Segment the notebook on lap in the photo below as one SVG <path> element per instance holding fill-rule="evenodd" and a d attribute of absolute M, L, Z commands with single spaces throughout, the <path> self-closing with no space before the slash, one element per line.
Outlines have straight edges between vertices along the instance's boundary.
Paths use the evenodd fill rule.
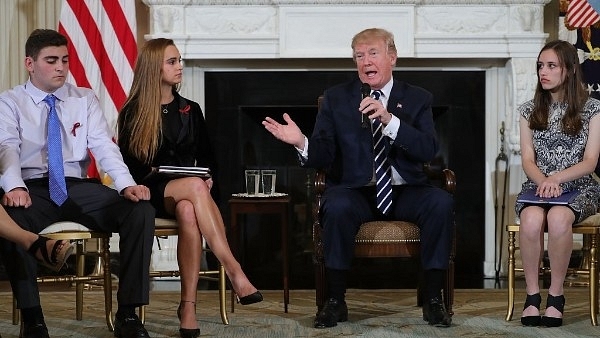
<path fill-rule="evenodd" d="M 535 195 L 535 190 L 529 190 L 521 193 L 518 197 L 517 202 L 535 204 L 546 204 L 567 205 L 577 197 L 581 193 L 576 190 L 565 192 L 558 197 L 548 198 L 541 197 Z"/>

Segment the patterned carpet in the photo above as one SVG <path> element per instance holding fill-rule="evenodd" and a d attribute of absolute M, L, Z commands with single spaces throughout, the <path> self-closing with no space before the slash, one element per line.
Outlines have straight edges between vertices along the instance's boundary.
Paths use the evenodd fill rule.
<path fill-rule="evenodd" d="M 589 306 L 586 288 L 567 288 L 566 293 L 565 325 L 560 328 L 524 328 L 518 320 L 524 296 L 523 290 L 517 290 L 517 302 L 515 306 L 515 317 L 509 323 L 504 320 L 506 312 L 506 290 L 490 289 L 456 290 L 453 323 L 451 328 L 436 328 L 428 325 L 421 319 L 421 309 L 416 306 L 415 290 L 349 290 L 347 300 L 350 313 L 348 321 L 330 329 L 313 329 L 312 324 L 315 311 L 313 290 L 290 290 L 289 313 L 283 313 L 283 291 L 264 291 L 264 302 L 247 306 L 236 305 L 234 314 L 228 310 L 230 325 L 223 325 L 218 312 L 217 291 L 199 291 L 197 308 L 202 337 L 413 337 L 583 337 L 600 335 L 600 328 L 591 326 L 588 313 Z M 104 320 L 102 292 L 95 291 L 85 291 L 83 321 L 75 321 L 74 291 L 43 291 L 41 295 L 47 323 L 52 337 L 110 338 L 114 336 L 108 330 Z M 175 314 L 179 299 L 178 291 L 152 291 L 151 303 L 146 312 L 146 326 L 152 337 L 178 337 L 178 322 Z M 0 290 L 0 304 L 6 304 L 0 311 L 0 331 L 3 338 L 18 337 L 19 326 L 11 324 L 11 294 Z"/>

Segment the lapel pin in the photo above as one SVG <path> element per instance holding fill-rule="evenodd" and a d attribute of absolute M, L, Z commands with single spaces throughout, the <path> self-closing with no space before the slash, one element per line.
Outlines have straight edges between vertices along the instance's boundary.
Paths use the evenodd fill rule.
<path fill-rule="evenodd" d="M 397 108 L 402 108 L 403 107 L 401 103 L 397 103 L 397 107 L 396 105 Z"/>

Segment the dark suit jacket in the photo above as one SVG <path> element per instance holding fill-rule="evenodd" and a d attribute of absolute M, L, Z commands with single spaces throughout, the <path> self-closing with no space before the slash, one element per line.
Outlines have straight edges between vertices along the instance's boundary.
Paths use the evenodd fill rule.
<path fill-rule="evenodd" d="M 357 79 L 353 81 L 335 86 L 325 91 L 324 96 L 316 121 L 313 133 L 309 140 L 308 159 L 303 165 L 319 169 L 327 169 L 327 184 L 354 187 L 364 186 L 372 180 L 374 159 L 371 128 L 361 128 L 361 114 L 358 109 L 361 99 L 361 82 Z M 432 160 L 437 152 L 438 148 L 431 107 L 432 95 L 427 90 L 395 80 L 387 105 L 387 110 L 401 120 L 396 139 L 391 143 L 386 143 L 386 150 L 389 162 L 409 184 L 426 184 L 427 179 L 423 171 L 423 164 Z"/>

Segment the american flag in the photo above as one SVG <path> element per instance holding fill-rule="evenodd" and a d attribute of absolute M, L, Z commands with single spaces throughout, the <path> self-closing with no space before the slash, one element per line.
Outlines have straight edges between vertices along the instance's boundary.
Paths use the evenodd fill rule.
<path fill-rule="evenodd" d="M 67 37 L 69 43 L 68 47 L 70 68 L 69 81 L 79 86 L 93 89 L 99 99 L 101 107 L 110 126 L 115 129 L 118 111 L 126 99 L 133 77 L 133 71 L 137 54 L 135 10 L 135 0 L 63 0 L 62 5 L 58 31 Z M 97 177 L 96 166 L 90 166 L 89 176 Z"/>
<path fill-rule="evenodd" d="M 568 24 L 572 27 L 578 28 L 591 26 L 600 20 L 600 0 L 571 0 L 568 6 L 566 19 Z"/>

